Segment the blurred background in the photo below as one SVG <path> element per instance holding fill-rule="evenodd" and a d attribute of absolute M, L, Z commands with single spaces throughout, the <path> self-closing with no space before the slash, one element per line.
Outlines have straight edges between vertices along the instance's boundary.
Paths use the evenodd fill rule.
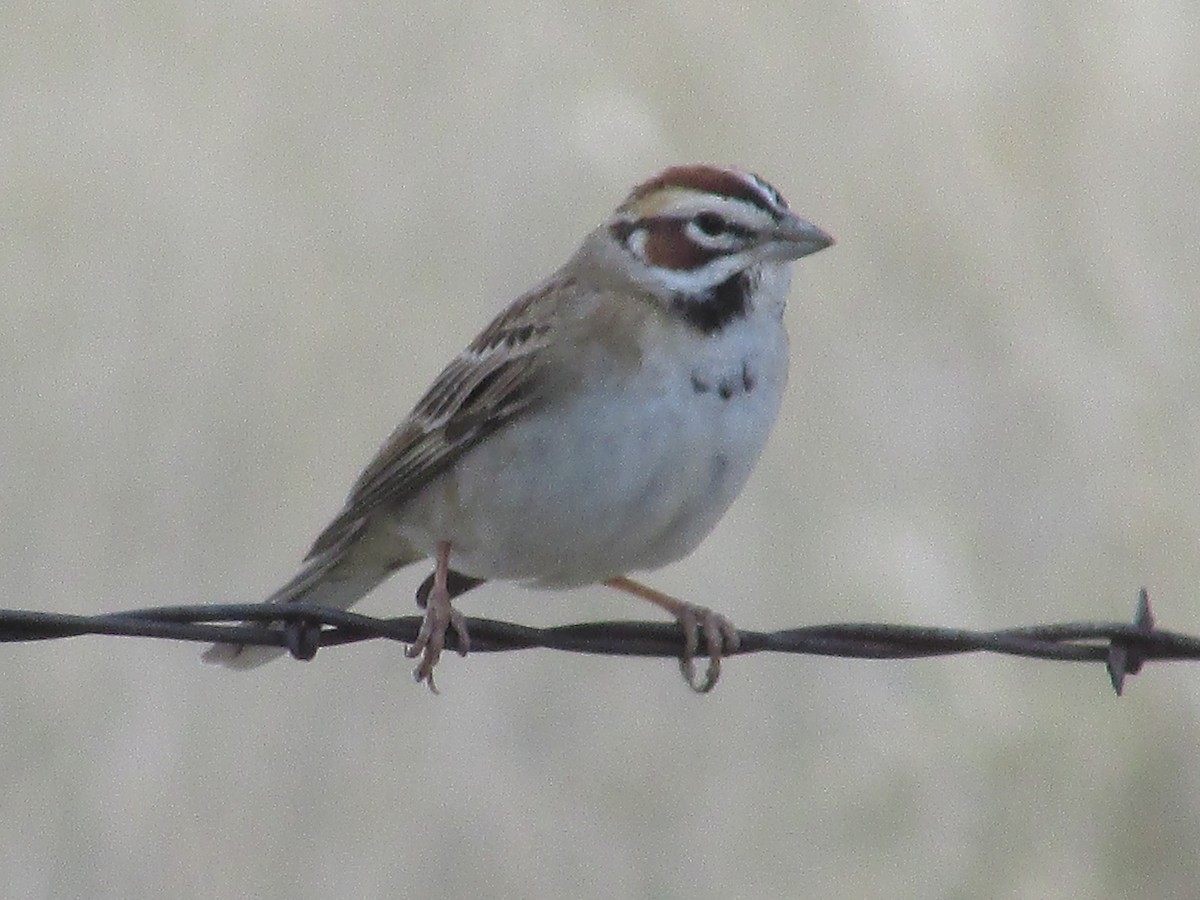
<path fill-rule="evenodd" d="M 971 5 L 920 2 L 802 8 L 791 2 L 600 4 L 267 3 L 17 5 L 7 11 L 0 62 L 0 606 L 86 614 L 160 604 L 256 601 L 286 579 L 376 448 L 441 367 L 503 303 L 558 265 L 638 180 L 675 161 L 734 163 L 760 173 L 840 243 L 799 265 L 788 315 L 795 361 L 781 419 L 752 483 L 705 546 L 649 583 L 725 611 L 745 629 L 859 620 L 987 628 L 1079 619 L 1128 620 L 1145 583 L 1163 627 L 1200 633 L 1200 250 L 1200 6 L 1180 1 Z M 670 661 L 578 657 L 535 651 L 443 661 L 437 698 L 413 684 L 398 647 L 376 642 L 240 675 L 200 665 L 197 647 L 146 640 L 86 638 L 4 648 L 0 656 L 0 892 L 7 897 L 1032 897 L 1193 896 L 1200 879 L 1200 668 L 1155 665 L 1114 698 L 1102 668 L 980 657 L 891 663 L 761 656 L 733 660 L 715 694 L 691 696 Z M 493 584 L 461 603 L 467 613 L 538 624 L 653 615 L 648 607 L 598 588 L 552 595 Z M 371 614 L 407 613 L 425 568 L 402 572 L 360 607 Z"/>

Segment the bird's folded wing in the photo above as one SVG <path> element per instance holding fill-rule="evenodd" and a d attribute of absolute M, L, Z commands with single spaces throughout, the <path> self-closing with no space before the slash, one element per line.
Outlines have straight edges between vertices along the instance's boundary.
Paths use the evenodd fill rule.
<path fill-rule="evenodd" d="M 309 552 L 308 560 L 339 548 L 354 539 L 365 519 L 381 507 L 403 504 L 474 445 L 536 403 L 539 398 L 539 371 L 546 360 L 537 352 L 547 344 L 553 321 L 547 308 L 553 298 L 554 284 L 549 284 L 522 297 L 495 319 L 469 346 L 444 369 L 402 424 L 393 432 L 357 481 L 342 511 L 317 538 Z"/>

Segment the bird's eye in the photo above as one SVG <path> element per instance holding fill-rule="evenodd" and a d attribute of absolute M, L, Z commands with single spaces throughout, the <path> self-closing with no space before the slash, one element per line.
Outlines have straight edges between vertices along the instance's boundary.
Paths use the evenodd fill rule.
<path fill-rule="evenodd" d="M 707 236 L 714 237 L 728 231 L 728 224 L 723 217 L 714 213 L 706 212 L 698 214 L 695 218 L 694 222 L 698 229 Z"/>

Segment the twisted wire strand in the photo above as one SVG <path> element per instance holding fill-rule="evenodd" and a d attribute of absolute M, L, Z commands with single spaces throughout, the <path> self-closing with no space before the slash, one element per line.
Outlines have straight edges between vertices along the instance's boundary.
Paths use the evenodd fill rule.
<path fill-rule="evenodd" d="M 1087 622 L 1041 625 L 986 631 L 887 624 L 849 623 L 808 626 L 769 632 L 740 630 L 741 645 L 735 655 L 770 652 L 868 659 L 908 659 L 981 652 L 1047 660 L 1105 662 L 1114 691 L 1121 695 L 1125 679 L 1151 660 L 1200 660 L 1200 638 L 1155 628 L 1148 593 L 1140 590 L 1133 623 Z M 302 603 L 271 605 L 257 603 L 158 607 L 90 616 L 0 609 L 0 642 L 29 642 L 87 635 L 109 635 L 285 647 L 297 659 L 312 659 L 318 648 L 380 638 L 409 643 L 416 639 L 422 617 L 379 618 Z M 683 636 L 675 623 L 606 621 L 540 628 L 483 618 L 467 618 L 472 652 L 492 652 L 536 648 L 595 654 L 652 657 L 679 657 L 683 648 Z M 457 649 L 457 636 L 451 629 L 446 636 L 447 649 Z"/>

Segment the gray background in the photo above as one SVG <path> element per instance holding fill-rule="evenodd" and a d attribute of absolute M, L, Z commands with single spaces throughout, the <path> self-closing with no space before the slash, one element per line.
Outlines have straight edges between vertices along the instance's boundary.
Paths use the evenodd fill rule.
<path fill-rule="evenodd" d="M 863 619 L 976 627 L 1130 617 L 1137 586 L 1148 584 L 1164 626 L 1200 632 L 1198 192 L 1200 181 L 1200 8 L 1192 1 L 1130 4 L 645 4 L 584 7 L 319 2 L 9 6 L 0 45 L 0 603 L 14 607 L 89 613 L 157 604 L 256 600 L 285 579 L 372 452 L 443 364 L 501 304 L 557 265 L 635 182 L 672 161 L 732 162 L 760 172 L 840 244 L 800 264 L 788 317 L 793 339 L 792 389 L 757 475 L 720 527 L 692 557 L 648 579 L 656 586 L 718 607 L 748 629 Z M 1200 772 L 1196 760 L 1200 668 L 1154 667 L 1116 701 L 1101 669 L 987 658 L 898 663 L 758 657 L 734 661 L 713 696 L 690 696 L 670 662 L 518 653 L 444 662 L 438 699 L 413 685 L 397 647 L 374 643 L 241 676 L 201 666 L 191 645 L 87 637 L 0 652 L 0 893 L 7 897 L 655 896 L 1030 897 L 1187 896 L 1200 880 Z M 462 604 L 468 612 L 538 624 L 653 613 L 599 588 L 552 595 L 492 585 Z M 363 605 L 371 613 L 407 612 L 424 569 L 404 572 Z"/>

